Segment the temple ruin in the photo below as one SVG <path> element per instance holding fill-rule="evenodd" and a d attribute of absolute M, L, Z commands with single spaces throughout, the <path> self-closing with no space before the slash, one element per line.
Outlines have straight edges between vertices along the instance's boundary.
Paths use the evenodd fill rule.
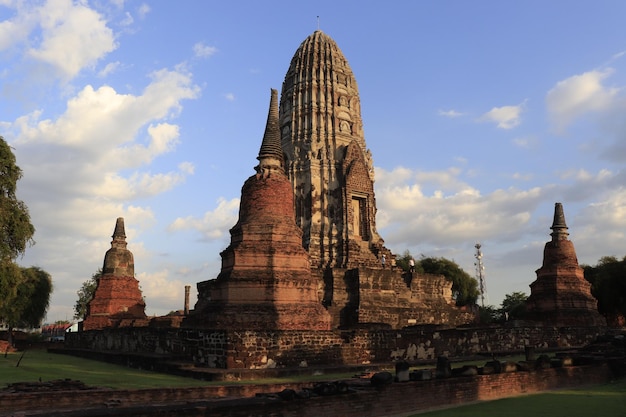
<path fill-rule="evenodd" d="M 84 330 L 93 330 L 111 327 L 120 327 L 136 325 L 140 323 L 146 325 L 145 305 L 139 285 L 134 272 L 134 258 L 132 252 L 127 249 L 124 220 L 121 216 L 116 222 L 110 249 L 106 252 L 102 269 L 102 274 L 98 280 L 96 289 L 93 298 L 88 304 L 87 315 L 82 325 Z"/>
<path fill-rule="evenodd" d="M 239 220 L 231 230 L 231 244 L 222 254 L 222 267 L 217 279 L 198 282 L 198 302 L 183 325 L 210 328 L 275 329 L 327 329 L 371 325 L 399 328 L 419 324 L 461 325 L 474 320 L 473 314 L 455 307 L 451 289 L 452 283 L 442 276 L 407 273 L 393 267 L 394 256 L 376 231 L 375 218 L 374 173 L 371 154 L 366 148 L 361 119 L 359 97 L 355 78 L 345 58 L 334 41 L 318 29 L 302 43 L 293 57 L 283 85 L 280 110 L 277 105 L 277 92 L 273 90 L 267 125 L 258 158 L 257 173 L 248 179 L 242 188 Z"/>
<path fill-rule="evenodd" d="M 573 243 L 568 239 L 569 233 L 561 203 L 556 203 L 551 235 L 552 239 L 545 244 L 542 267 L 536 271 L 537 280 L 530 284 L 531 293 L 526 303 L 526 318 L 545 325 L 562 326 L 606 326 L 606 321 L 597 310 L 597 301 L 591 293 L 591 285 L 584 277 L 584 271 L 579 265 Z"/>
<path fill-rule="evenodd" d="M 319 283 L 316 277 L 311 275 L 309 256 L 302 246 L 302 232 L 295 222 L 293 196 L 291 185 L 284 171 L 278 124 L 278 111 L 277 90 L 271 90 L 271 98 L 266 127 L 258 157 L 259 163 L 255 168 L 256 173 L 247 179 L 242 188 L 238 223 L 230 230 L 231 244 L 221 253 L 222 261 L 221 272 L 216 279 L 198 283 L 198 302 L 184 325 L 215 329 L 231 329 L 254 330 L 270 329 L 287 330 L 330 330 L 330 316 L 319 301 L 318 294 Z"/>
<path fill-rule="evenodd" d="M 280 100 L 277 91 L 272 89 L 267 121 L 254 172 L 242 186 L 238 222 L 230 229 L 231 242 L 221 254 L 221 272 L 214 278 L 197 283 L 198 299 L 191 310 L 186 289 L 185 308 L 175 315 L 145 319 L 143 298 L 135 277 L 132 252 L 127 251 L 123 219 L 118 219 L 112 242 L 83 330 L 93 330 L 67 336 L 67 348 L 129 353 L 149 358 L 170 356 L 183 359 L 198 367 L 257 370 L 263 368 L 366 364 L 377 362 L 431 360 L 440 355 L 470 356 L 480 352 L 518 351 L 530 346 L 579 346 L 594 339 L 606 324 L 598 312 L 568 236 L 561 204 L 556 205 L 551 242 L 546 243 L 543 266 L 538 271 L 527 305 L 528 319 L 522 326 L 459 327 L 475 321 L 475 313 L 455 306 L 450 282 L 443 276 L 406 272 L 394 267 L 394 257 L 375 228 L 376 206 L 372 157 L 364 138 L 357 83 L 345 57 L 331 37 L 318 30 L 305 39 L 294 54 L 283 84 Z M 132 331 L 119 332 L 121 326 L 133 326 Z M 568 326 L 565 338 L 561 338 L 562 326 Z"/>

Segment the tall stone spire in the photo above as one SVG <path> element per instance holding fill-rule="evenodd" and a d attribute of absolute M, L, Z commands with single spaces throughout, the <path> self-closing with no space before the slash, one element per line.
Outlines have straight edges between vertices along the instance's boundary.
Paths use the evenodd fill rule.
<path fill-rule="evenodd" d="M 378 259 L 386 250 L 375 226 L 376 209 L 373 184 L 374 174 L 371 153 L 366 147 L 361 116 L 360 101 L 356 80 L 348 62 L 334 40 L 318 29 L 303 41 L 293 56 L 282 86 L 280 114 L 281 141 L 287 160 L 286 169 L 295 193 L 296 222 L 303 230 L 303 245 L 309 252 L 313 266 L 319 268 L 334 267 L 379 266 Z"/>
<path fill-rule="evenodd" d="M 112 240 L 111 245 L 116 248 L 126 248 L 127 246 L 125 231 L 124 218 L 118 217 L 116 221 L 114 232 L 112 236 Z"/>
<path fill-rule="evenodd" d="M 567 239 L 569 234 L 567 224 L 566 226 L 565 218 L 563 210 L 562 203 L 557 202 L 555 205 L 555 209 L 553 223 L 551 227 L 552 231 L 551 235 L 553 240 L 560 240 Z"/>
<path fill-rule="evenodd" d="M 276 162 L 278 162 L 281 169 L 283 168 L 283 152 L 281 146 L 280 130 L 279 125 L 277 89 L 271 89 L 270 107 L 269 108 L 266 127 L 258 157 L 256 158 L 260 161 L 259 168 L 266 166 L 273 166 L 277 165 Z"/>

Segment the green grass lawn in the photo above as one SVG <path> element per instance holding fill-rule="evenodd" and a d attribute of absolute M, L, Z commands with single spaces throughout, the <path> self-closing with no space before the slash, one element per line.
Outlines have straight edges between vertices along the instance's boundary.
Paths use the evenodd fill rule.
<path fill-rule="evenodd" d="M 596 386 L 570 390 L 556 391 L 491 401 L 431 412 L 416 414 L 410 417 L 472 417 L 476 416 L 485 417 L 603 417 L 626 417 L 626 379 L 617 382 Z"/>
<path fill-rule="evenodd" d="M 79 380 L 88 385 L 93 386 L 125 389 L 134 388 L 188 387 L 205 385 L 209 383 L 198 380 L 154 372 L 139 370 L 67 355 L 49 353 L 44 350 L 35 349 L 26 351 L 18 367 L 17 364 L 23 352 L 14 353 L 0 356 L 0 387 L 5 387 L 8 383 L 21 382 L 34 382 L 39 380 L 46 381 L 61 379 Z"/>
<path fill-rule="evenodd" d="M 79 380 L 88 385 L 121 389 L 170 387 L 177 388 L 211 385 L 224 385 L 226 382 L 210 382 L 153 372 L 134 369 L 66 355 L 49 353 L 44 350 L 27 350 L 17 368 L 22 352 L 0 356 L 0 388 L 15 382 L 29 382 L 65 379 Z M 572 390 L 557 391 L 479 403 L 426 413 L 415 414 L 421 417 L 467 417 L 471 416 L 492 417 L 596 417 L 626 417 L 626 379 L 615 383 Z M 353 375 L 346 374 L 329 374 L 312 376 L 298 376 L 287 378 L 273 378 L 259 381 L 229 382 L 228 384 L 294 382 L 347 379 Z"/>
<path fill-rule="evenodd" d="M 121 389 L 172 387 L 170 388 L 216 385 L 262 384 L 296 382 L 310 382 L 349 379 L 354 375 L 348 373 L 338 374 L 300 375 L 278 378 L 267 378 L 260 380 L 236 381 L 202 381 L 198 379 L 176 376 L 169 374 L 141 370 L 67 355 L 50 353 L 41 349 L 26 350 L 18 368 L 17 364 L 23 352 L 11 353 L 5 358 L 4 354 L 0 355 L 0 389 L 10 383 L 22 382 L 49 381 L 59 379 L 67 379 L 78 380 L 90 386 L 94 386 Z"/>

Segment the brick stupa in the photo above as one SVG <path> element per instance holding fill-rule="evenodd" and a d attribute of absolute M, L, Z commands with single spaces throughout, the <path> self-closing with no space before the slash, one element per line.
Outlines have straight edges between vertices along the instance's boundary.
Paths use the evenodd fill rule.
<path fill-rule="evenodd" d="M 591 293 L 591 285 L 584 277 L 584 271 L 579 265 L 573 243 L 569 239 L 562 204 L 556 202 L 551 236 L 552 240 L 546 243 L 544 250 L 543 264 L 541 268 L 536 271 L 537 280 L 530 284 L 531 293 L 526 303 L 526 318 L 546 325 L 583 327 L 588 326 L 606 326 L 606 321 L 599 313 L 597 309 L 597 301 Z"/>
<path fill-rule="evenodd" d="M 330 330 L 330 317 L 318 297 L 319 281 L 311 275 L 309 255 L 302 246 L 302 230 L 295 224 L 294 199 L 291 184 L 285 172 L 279 132 L 277 91 L 272 88 L 268 119 L 258 158 L 259 162 L 255 174 L 246 180 L 242 188 L 238 223 L 230 230 L 231 244 L 221 253 L 222 261 L 221 271 L 216 279 L 198 283 L 198 301 L 190 316 L 184 322 L 184 326 L 218 329 L 273 330 Z"/>
<path fill-rule="evenodd" d="M 124 218 L 117 218 L 115 229 L 112 237 L 111 248 L 106 252 L 101 275 L 96 288 L 93 299 L 89 302 L 87 315 L 83 323 L 83 330 L 94 330 L 112 327 L 120 327 L 138 325 L 147 325 L 145 310 L 145 303 L 143 299 L 138 280 L 134 276 L 134 258 L 132 252 L 127 249 L 127 245 L 125 231 Z"/>

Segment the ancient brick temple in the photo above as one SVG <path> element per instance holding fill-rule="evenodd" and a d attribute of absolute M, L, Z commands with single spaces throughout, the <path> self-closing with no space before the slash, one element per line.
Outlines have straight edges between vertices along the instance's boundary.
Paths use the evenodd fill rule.
<path fill-rule="evenodd" d="M 258 157 L 259 163 L 255 168 L 256 174 L 247 179 L 242 188 L 238 223 L 230 230 L 231 244 L 221 253 L 222 261 L 221 272 L 216 279 L 198 283 L 198 301 L 192 313 L 185 322 L 184 326 L 217 329 L 268 330 L 330 330 L 330 317 L 318 298 L 319 280 L 311 275 L 309 255 L 302 246 L 302 232 L 295 222 L 293 195 L 291 184 L 284 171 L 279 128 L 277 90 L 271 90 L 270 107 L 265 131 Z"/>
<path fill-rule="evenodd" d="M 198 283 L 198 302 L 182 326 L 227 329 L 246 329 L 317 330 L 371 325 L 398 328 L 419 324 L 459 325 L 472 321 L 473 315 L 454 306 L 450 282 L 441 276 L 406 274 L 392 267 L 394 257 L 376 231 L 375 220 L 374 174 L 371 155 L 365 145 L 356 80 L 345 58 L 333 40 L 320 31 L 316 31 L 301 44 L 293 57 L 283 85 L 280 110 L 277 105 L 277 93 L 273 90 L 266 129 L 258 159 L 257 173 L 248 179 L 242 188 L 239 221 L 231 230 L 231 244 L 222 254 L 222 267 L 217 279 Z"/>
<path fill-rule="evenodd" d="M 542 267 L 536 271 L 537 280 L 530 284 L 531 294 L 526 303 L 527 318 L 547 325 L 562 326 L 606 326 L 606 321 L 599 313 L 597 309 L 597 300 L 591 295 L 591 285 L 584 277 L 584 271 L 579 265 L 573 243 L 568 238 L 568 228 L 566 224 L 562 204 L 556 202 L 551 234 L 552 238 L 545 246 Z"/>
<path fill-rule="evenodd" d="M 285 155 L 285 163 L 295 197 L 296 223 L 303 229 L 303 245 L 310 254 L 313 274 L 324 284 L 321 298 L 333 318 L 333 327 L 349 327 L 366 324 L 382 324 L 397 328 L 422 323 L 459 325 L 471 321 L 473 316 L 454 307 L 450 282 L 441 276 L 406 274 L 392 269 L 394 258 L 375 228 L 376 202 L 374 192 L 374 172 L 371 152 L 366 148 L 357 82 L 347 60 L 333 39 L 318 30 L 304 40 L 294 54 L 283 83 L 280 110 L 281 145 Z"/>
<path fill-rule="evenodd" d="M 89 302 L 87 315 L 83 323 L 83 330 L 95 330 L 110 327 L 130 326 L 138 324 L 147 325 L 145 310 L 145 304 L 138 282 L 134 276 L 134 258 L 132 252 L 127 249 L 127 245 L 125 232 L 124 219 L 120 217 L 117 220 L 112 238 L 111 247 L 105 254 L 101 277 L 99 278 L 93 299 Z"/>

